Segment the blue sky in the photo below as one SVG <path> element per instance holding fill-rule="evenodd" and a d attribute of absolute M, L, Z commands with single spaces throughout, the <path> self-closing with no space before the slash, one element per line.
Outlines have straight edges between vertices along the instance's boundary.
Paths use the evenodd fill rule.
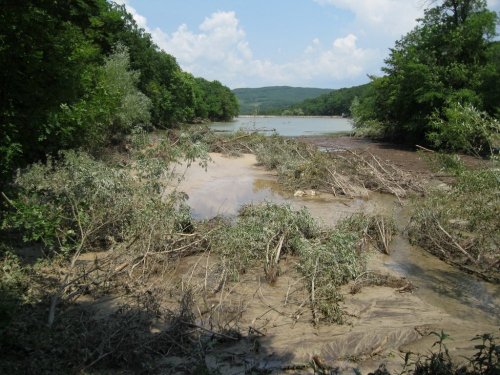
<path fill-rule="evenodd" d="M 367 74 L 380 74 L 380 68 L 394 42 L 413 28 L 426 7 L 432 0 L 119 0 L 115 1 L 124 4 L 140 26 L 146 29 L 161 48 L 175 56 L 181 67 L 195 75 L 211 80 L 218 80 L 231 88 L 282 85 L 330 88 L 347 87 L 368 82 Z M 489 0 L 489 8 L 500 12 L 500 0 Z"/>

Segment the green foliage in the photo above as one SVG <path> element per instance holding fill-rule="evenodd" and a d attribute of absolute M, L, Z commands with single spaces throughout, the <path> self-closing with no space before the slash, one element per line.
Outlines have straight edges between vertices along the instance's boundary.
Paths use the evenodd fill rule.
<path fill-rule="evenodd" d="M 292 112 L 300 110 L 301 113 L 296 115 L 323 116 L 351 116 L 351 108 L 354 98 L 365 97 L 371 89 L 370 84 L 366 84 L 347 88 L 341 88 L 321 95 L 316 98 L 307 99 L 300 103 L 292 105 L 288 110 Z"/>
<path fill-rule="evenodd" d="M 476 155 L 493 154 L 493 147 L 500 147 L 500 123 L 497 119 L 489 117 L 487 113 L 479 111 L 473 106 L 469 104 L 463 105 L 459 103 L 455 103 L 444 109 L 444 119 L 436 114 L 432 117 L 431 124 L 433 131 L 428 134 L 428 139 L 438 148 L 454 152 L 461 151 Z"/>
<path fill-rule="evenodd" d="M 450 337 L 444 331 L 440 332 L 431 332 L 430 335 L 435 335 L 437 339 L 432 346 L 432 348 L 437 347 L 438 351 L 432 351 L 428 354 L 424 355 L 417 355 L 410 352 L 406 354 L 404 367 L 401 374 L 418 375 L 490 375 L 497 374 L 500 369 L 500 347 L 496 344 L 495 339 L 491 334 L 478 335 L 471 340 L 481 342 L 473 348 L 477 349 L 474 355 L 468 359 L 469 363 L 466 365 L 458 365 L 455 360 L 451 357 L 445 342 Z M 369 375 L 392 375 L 383 364 L 379 369 Z"/>
<path fill-rule="evenodd" d="M 3 4 L 0 16 L 0 79 L 2 86 L 0 93 L 0 156 L 0 179 L 9 178 L 13 168 L 41 157 L 53 144 L 52 139 L 46 137 L 48 115 L 54 111 L 58 111 L 61 103 L 71 103 L 79 98 L 85 88 L 86 83 L 82 78 L 87 70 L 99 62 L 99 51 L 85 35 L 84 30 L 91 26 L 87 23 L 99 13 L 98 4 L 106 1 L 94 1 L 90 4 L 61 2 L 43 2 L 30 0 L 20 3 Z"/>
<path fill-rule="evenodd" d="M 128 50 L 123 45 L 118 45 L 111 56 L 105 59 L 104 65 L 99 67 L 92 73 L 94 84 L 88 91 L 81 100 L 72 105 L 61 104 L 61 111 L 53 114 L 49 120 L 51 130 L 47 135 L 59 137 L 63 147 L 83 146 L 87 148 L 97 148 L 105 145 L 113 139 L 118 139 L 124 135 L 131 133 L 134 129 L 149 125 L 151 101 L 136 88 L 139 78 L 138 72 L 129 71 L 130 64 Z"/>
<path fill-rule="evenodd" d="M 2 84 L 0 95 L 0 185 L 9 182 L 15 169 L 43 159 L 48 154 L 55 155 L 59 150 L 80 147 L 89 150 L 95 150 L 129 133 L 138 126 L 150 125 L 161 128 L 167 128 L 205 116 L 226 121 L 238 113 L 236 98 L 228 89 L 217 82 L 210 83 L 208 89 L 191 75 L 181 70 L 174 57 L 160 50 L 152 41 L 151 36 L 138 26 L 124 6 L 104 0 L 66 1 L 44 1 L 28 0 L 18 4 L 3 4 L 0 16 L 0 77 Z M 200 110 L 206 107 L 208 112 Z"/>
<path fill-rule="evenodd" d="M 195 82 L 198 89 L 198 102 L 195 108 L 197 118 L 198 117 L 210 119 L 212 121 L 228 121 L 238 115 L 239 111 L 239 103 L 234 94 L 226 87 L 217 81 L 208 81 L 202 78 L 196 78 Z"/>
<path fill-rule="evenodd" d="M 83 153 L 66 152 L 61 155 L 62 160 L 54 162 L 50 158 L 46 164 L 35 164 L 14 181 L 20 192 L 12 203 L 16 210 L 6 219 L 3 227 L 21 230 L 25 241 L 41 241 L 46 248 L 56 251 L 73 252 L 85 247 L 89 243 L 96 243 L 100 238 L 104 239 L 106 235 L 123 236 L 122 230 L 134 209 L 132 200 L 134 185 L 131 178 L 125 170 L 111 168 Z"/>
<path fill-rule="evenodd" d="M 373 98 L 373 94 L 369 95 L 367 94 L 361 101 L 359 97 L 356 96 L 352 101 L 350 108 L 350 110 L 355 136 L 368 137 L 374 139 L 378 139 L 385 138 L 386 136 L 387 125 L 383 124 L 381 121 L 374 119 L 375 115 L 372 109 L 374 105 L 368 104 L 369 100 Z M 372 93 L 374 84 L 370 91 Z"/>
<path fill-rule="evenodd" d="M 343 297 L 337 288 L 353 279 L 363 271 L 365 266 L 365 259 L 358 245 L 363 233 L 344 229 L 322 230 L 306 210 L 294 211 L 288 206 L 267 203 L 259 205 L 250 205 L 242 208 L 235 224 L 227 223 L 212 234 L 210 240 L 212 251 L 221 255 L 224 269 L 235 279 L 251 265 L 263 264 L 270 282 L 279 274 L 279 256 L 283 254 L 298 256 L 300 260 L 297 264 L 298 269 L 305 277 L 307 286 L 311 294 L 311 303 L 314 309 L 319 311 L 326 321 L 342 323 L 342 311 L 339 304 Z"/>
<path fill-rule="evenodd" d="M 2 330 L 9 324 L 20 305 L 24 302 L 26 290 L 28 289 L 28 283 L 29 279 L 27 271 L 21 264 L 17 256 L 14 255 L 4 244 L 0 244 L 1 249 L 0 250 L 0 337 L 2 336 Z M 2 346 L 2 339 L 0 338 L 0 347 Z"/>
<path fill-rule="evenodd" d="M 252 265 L 262 263 L 266 256 L 266 249 L 275 248 L 283 235 L 282 253 L 297 254 L 300 243 L 299 239 L 303 238 L 306 240 L 319 235 L 319 229 L 307 210 L 294 211 L 288 206 L 267 203 L 259 206 L 244 206 L 240 211 L 237 222 L 233 225 L 229 223 L 211 236 L 211 246 L 214 251 L 221 255 L 226 269 L 233 278 L 237 278 L 239 274 Z"/>
<path fill-rule="evenodd" d="M 196 159 L 206 162 L 207 158 L 206 147 L 192 141 L 189 136 L 181 134 L 174 147 L 170 141 L 158 141 L 153 146 L 143 135 L 135 142 L 136 146 L 149 145 L 133 151 L 137 156 L 135 165 L 114 166 L 95 159 L 83 152 L 67 151 L 60 153 L 58 161 L 49 158 L 47 162 L 34 164 L 16 178 L 14 186 L 16 191 L 15 197 L 9 201 L 13 209 L 5 217 L 3 228 L 19 231 L 25 241 L 41 243 L 45 249 L 62 254 L 71 254 L 92 249 L 107 249 L 114 244 L 141 237 L 134 242 L 136 247 L 146 246 L 148 239 L 143 236 L 144 230 L 149 230 L 150 240 L 155 239 L 155 247 L 164 245 L 166 240 L 172 233 L 186 231 L 191 224 L 190 212 L 183 203 L 183 196 L 174 192 L 164 195 L 166 167 L 181 160 L 192 161 Z"/>
<path fill-rule="evenodd" d="M 358 242 L 363 234 L 359 232 L 344 231 L 339 229 L 331 232 L 320 242 L 302 242 L 298 248 L 300 257 L 300 261 L 297 266 L 300 272 L 307 278 L 313 306 L 318 309 L 326 321 L 330 322 L 343 323 L 343 314 L 339 303 L 344 299 L 338 288 L 354 279 L 365 270 L 365 259 L 358 246 Z"/>

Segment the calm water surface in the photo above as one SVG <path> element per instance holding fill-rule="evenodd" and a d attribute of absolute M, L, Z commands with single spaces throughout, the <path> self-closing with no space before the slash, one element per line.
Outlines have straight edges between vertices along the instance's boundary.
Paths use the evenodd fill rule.
<path fill-rule="evenodd" d="M 250 116 L 248 117 L 237 117 L 234 121 L 227 123 L 214 123 L 209 126 L 216 131 L 224 131 L 233 132 L 241 129 L 247 131 L 258 131 L 268 133 L 276 132 L 282 136 L 291 137 L 309 135 L 320 135 L 327 134 L 350 131 L 352 130 L 352 125 L 349 119 L 336 117 L 266 117 Z"/>

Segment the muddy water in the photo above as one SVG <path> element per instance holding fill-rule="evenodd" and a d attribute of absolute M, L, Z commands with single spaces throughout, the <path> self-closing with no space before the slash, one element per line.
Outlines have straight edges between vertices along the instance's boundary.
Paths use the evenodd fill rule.
<path fill-rule="evenodd" d="M 178 188 L 189 195 L 188 203 L 192 209 L 194 218 L 205 219 L 220 215 L 234 216 L 243 204 L 264 202 L 286 203 L 295 208 L 307 207 L 314 217 L 327 225 L 333 225 L 341 219 L 357 212 L 363 212 L 368 214 L 379 213 L 392 215 L 396 218 L 399 228 L 403 230 L 411 213 L 406 209 L 401 207 L 393 196 L 382 194 L 372 194 L 368 197 L 355 199 L 337 198 L 327 194 L 320 194 L 313 196 L 294 197 L 291 193 L 284 192 L 278 185 L 275 175 L 257 166 L 254 155 L 245 155 L 239 158 L 228 158 L 218 154 L 211 154 L 212 160 L 207 171 L 195 165 L 187 170 L 184 180 Z M 410 245 L 407 239 L 399 235 L 393 242 L 391 248 L 391 256 L 382 258 L 384 266 L 409 278 L 418 287 L 417 294 L 430 303 L 459 318 L 476 318 L 495 324 L 500 324 L 500 287 L 481 281 L 455 269 L 419 248 Z"/>
<path fill-rule="evenodd" d="M 407 277 L 417 288 L 413 294 L 401 294 L 383 287 L 376 287 L 364 290 L 358 295 L 346 297 L 346 308 L 354 317 L 352 327 L 325 327 L 314 330 L 307 324 L 295 326 L 293 335 L 285 334 L 278 328 L 272 328 L 264 341 L 277 353 L 293 350 L 293 358 L 302 360 L 312 353 L 320 353 L 326 358 L 338 358 L 340 352 L 372 351 L 361 346 L 360 342 L 374 346 L 382 345 L 386 353 L 392 350 L 397 354 L 404 350 L 427 350 L 433 343 L 433 339 L 417 338 L 414 327 L 427 327 L 430 331 L 443 329 L 455 339 L 449 347 L 463 353 L 471 348 L 470 338 L 479 333 L 497 332 L 500 324 L 500 287 L 478 280 L 451 267 L 417 247 L 411 246 L 403 236 L 398 236 L 392 243 L 390 256 L 379 254 L 372 255 L 368 264 L 368 269 L 395 273 Z M 200 219 L 213 217 L 218 214 L 235 215 L 241 205 L 266 201 L 289 204 L 296 208 L 307 207 L 312 215 L 327 225 L 333 225 L 339 220 L 356 212 L 392 214 L 398 222 L 400 229 L 404 228 L 411 213 L 400 206 L 393 196 L 373 194 L 364 199 L 341 199 L 326 194 L 313 196 L 296 197 L 279 189 L 274 175 L 255 165 L 255 159 L 252 155 L 231 159 L 214 154 L 207 172 L 197 167 L 188 168 L 185 180 L 180 183 L 179 189 L 186 192 L 195 217 Z M 276 288 L 267 290 L 266 297 L 279 302 L 280 285 L 286 279 L 280 277 Z M 259 281 L 257 286 L 254 275 L 246 284 L 265 291 Z M 289 323 L 276 320 L 274 327 Z M 292 270 L 289 282 L 297 277 Z M 248 314 L 256 308 L 248 306 Z M 247 296 L 240 299 L 247 301 L 252 298 Z M 288 293 L 284 284 L 282 294 Z M 249 318 L 252 325 L 256 321 Z"/>

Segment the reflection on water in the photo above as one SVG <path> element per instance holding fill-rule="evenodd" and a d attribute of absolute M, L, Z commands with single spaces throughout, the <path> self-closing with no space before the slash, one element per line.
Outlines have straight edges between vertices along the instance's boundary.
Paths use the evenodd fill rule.
<path fill-rule="evenodd" d="M 233 122 L 218 123 L 214 123 L 209 126 L 216 131 L 224 131 L 233 132 L 241 129 L 247 131 L 259 131 L 270 135 L 274 131 L 283 136 L 292 137 L 307 135 L 317 135 L 342 132 L 351 131 L 352 127 L 351 121 L 345 118 L 331 117 L 237 117 Z"/>
<path fill-rule="evenodd" d="M 240 207 L 247 204 L 256 203 L 267 201 L 280 203 L 284 203 L 285 199 L 272 188 L 272 181 L 262 179 L 260 180 L 254 180 L 248 176 L 241 176 L 241 178 L 236 179 L 229 177 L 220 179 L 204 186 L 201 190 L 189 193 L 188 203 L 192 209 L 192 212 L 195 219 L 207 219 L 218 215 L 233 216 L 237 214 Z"/>
<path fill-rule="evenodd" d="M 386 214 L 394 216 L 402 230 L 410 214 L 400 207 L 394 197 L 382 194 L 373 194 L 366 199 L 342 199 L 325 194 L 317 196 L 296 197 L 281 190 L 274 176 L 255 166 L 255 156 L 249 155 L 235 159 L 229 159 L 213 154 L 214 164 L 209 165 L 207 173 L 203 168 L 195 166 L 188 169 L 185 181 L 178 187 L 189 195 L 188 202 L 196 219 L 204 219 L 219 215 L 235 216 L 242 205 L 266 201 L 289 204 L 295 208 L 307 207 L 313 216 L 327 225 L 333 225 L 341 219 L 357 212 Z M 398 235 L 391 244 L 391 255 L 384 258 L 385 266 L 404 275 L 418 288 L 415 293 L 426 302 L 438 307 L 452 316 L 464 319 L 500 324 L 500 287 L 477 279 L 455 269 L 419 248 L 410 245 L 407 239 Z"/>

